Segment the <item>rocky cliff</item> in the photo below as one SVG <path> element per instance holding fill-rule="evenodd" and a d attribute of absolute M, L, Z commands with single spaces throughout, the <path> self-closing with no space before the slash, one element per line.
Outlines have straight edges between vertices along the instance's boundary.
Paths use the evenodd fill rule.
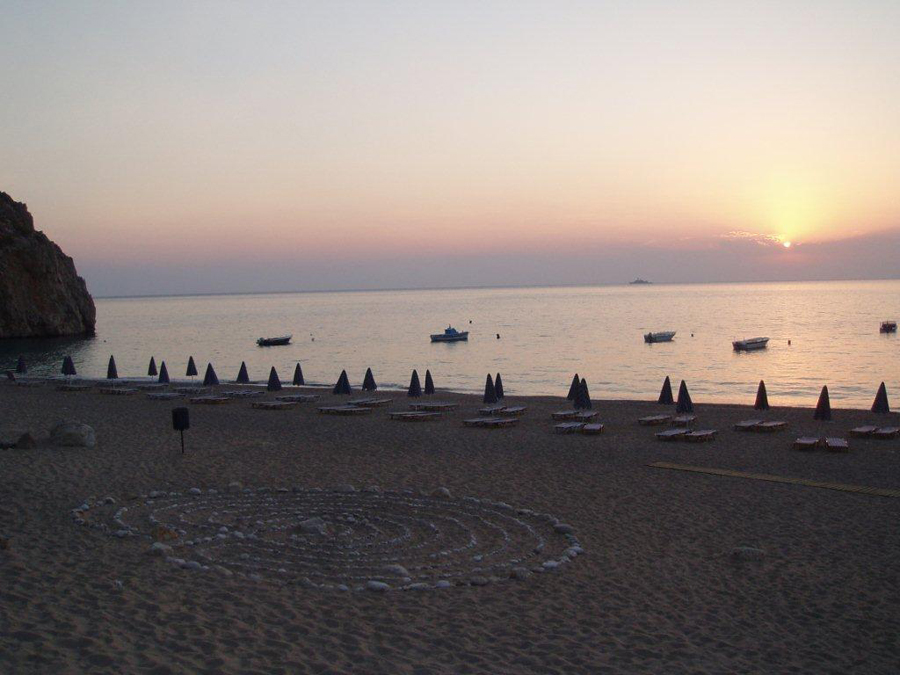
<path fill-rule="evenodd" d="M 14 201 L 8 194 L 0 191 L 0 338 L 57 336 L 93 334 L 95 327 L 95 306 L 83 279 L 77 275 L 73 260 L 41 232 L 35 231 L 32 217 L 25 204 Z"/>

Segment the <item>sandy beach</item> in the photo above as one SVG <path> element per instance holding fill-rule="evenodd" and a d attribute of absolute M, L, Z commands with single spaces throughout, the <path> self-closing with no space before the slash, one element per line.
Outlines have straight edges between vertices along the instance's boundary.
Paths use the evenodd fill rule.
<path fill-rule="evenodd" d="M 601 436 L 554 435 L 550 412 L 567 407 L 561 398 L 507 397 L 506 404 L 528 406 L 517 427 L 493 430 L 465 428 L 461 422 L 482 407 L 478 397 L 439 392 L 435 398 L 461 405 L 432 423 L 391 422 L 387 411 L 408 409 L 405 392 L 378 392 L 394 402 L 358 418 L 317 414 L 317 406 L 344 401 L 318 389 L 322 400 L 282 411 L 257 410 L 248 399 L 217 406 L 193 406 L 184 456 L 170 422 L 173 403 L 87 391 L 63 392 L 51 384 L 22 388 L 7 382 L 0 387 L 1 439 L 13 439 L 28 430 L 38 438 L 38 448 L 0 450 L 0 530 L 10 541 L 0 555 L 0 671 L 7 673 L 546 673 L 894 673 L 900 669 L 900 499 L 786 484 L 657 469 L 647 464 L 662 461 L 871 487 L 900 488 L 900 440 L 850 439 L 851 453 L 795 452 L 790 446 L 797 435 L 848 437 L 849 428 L 868 422 L 898 424 L 898 414 L 882 417 L 858 410 L 834 410 L 834 422 L 814 422 L 811 408 L 775 408 L 760 415 L 747 406 L 696 404 L 697 427 L 720 430 L 711 444 L 661 443 L 637 418 L 670 410 L 652 402 L 593 401 L 605 430 Z M 328 590 L 307 585 L 294 574 L 255 577 L 236 571 L 186 569 L 147 552 L 153 540 L 145 536 L 118 536 L 74 522 L 72 511 L 87 499 L 143 508 L 151 491 L 222 495 L 234 481 L 250 491 L 373 486 L 408 497 L 447 488 L 454 509 L 466 495 L 551 515 L 573 528 L 583 553 L 555 569 L 520 580 L 492 576 L 478 586 L 459 576 L 450 587 L 415 591 Z M 94 448 L 55 448 L 47 440 L 49 429 L 60 420 L 78 420 L 97 430 Z M 731 426 L 742 419 L 787 420 L 788 430 L 771 434 L 736 432 Z M 762 550 L 758 558 L 735 559 L 739 546 Z M 183 541 L 174 540 L 172 557 L 189 558 Z M 410 555 L 398 540 L 397 559 Z"/>

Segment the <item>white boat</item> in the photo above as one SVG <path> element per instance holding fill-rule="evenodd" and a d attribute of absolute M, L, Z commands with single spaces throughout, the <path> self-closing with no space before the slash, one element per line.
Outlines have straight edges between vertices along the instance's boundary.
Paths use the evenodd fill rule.
<path fill-rule="evenodd" d="M 646 343 L 668 342 L 672 340 L 676 333 L 675 331 L 663 331 L 661 332 L 652 332 L 648 333 L 643 336 Z"/>
<path fill-rule="evenodd" d="M 258 338 L 257 343 L 260 346 L 274 346 L 285 345 L 289 344 L 292 337 L 292 335 L 288 335 L 284 336 L 266 338 L 262 337 Z"/>
<path fill-rule="evenodd" d="M 468 337 L 468 331 L 460 332 L 450 326 L 440 334 L 432 334 L 430 337 L 432 342 L 444 342 L 467 341 Z"/>
<path fill-rule="evenodd" d="M 735 351 L 749 351 L 762 349 L 766 348 L 769 338 L 767 337 L 757 337 L 748 339 L 733 341 L 732 344 Z"/>

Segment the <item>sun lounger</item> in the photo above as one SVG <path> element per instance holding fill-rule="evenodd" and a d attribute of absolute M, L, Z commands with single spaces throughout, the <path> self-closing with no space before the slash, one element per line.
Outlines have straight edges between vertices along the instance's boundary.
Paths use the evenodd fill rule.
<path fill-rule="evenodd" d="M 672 419 L 672 415 L 653 415 L 651 416 L 643 417 L 638 420 L 639 424 L 644 425 L 661 425 L 667 422 Z"/>
<path fill-rule="evenodd" d="M 566 422 L 555 425 L 554 429 L 555 433 L 560 434 L 566 434 L 573 433 L 579 431 L 584 427 L 584 423 L 574 422 Z"/>
<path fill-rule="evenodd" d="M 222 405 L 231 402 L 231 398 L 224 396 L 214 396 L 205 396 L 193 397 L 189 399 L 189 402 L 193 404 L 210 405 Z"/>
<path fill-rule="evenodd" d="M 372 408 L 356 406 L 343 405 L 345 406 L 326 406 L 318 408 L 318 412 L 323 414 L 340 415 L 346 416 L 367 414 L 372 412 Z"/>
<path fill-rule="evenodd" d="M 674 426 L 685 427 L 689 426 L 696 420 L 696 416 L 692 415 L 680 415 L 682 416 L 677 416 L 672 419 L 672 423 Z"/>
<path fill-rule="evenodd" d="M 717 430 L 705 429 L 700 430 L 690 431 L 683 436 L 684 440 L 691 442 L 705 442 L 712 441 L 717 434 Z"/>
<path fill-rule="evenodd" d="M 824 445 L 826 449 L 832 452 L 849 452 L 849 444 L 845 439 L 837 438 L 824 438 Z"/>
<path fill-rule="evenodd" d="M 602 433 L 605 425 L 598 423 L 593 423 L 591 424 L 585 424 L 581 429 L 581 433 L 588 435 L 598 435 Z"/>
<path fill-rule="evenodd" d="M 804 451 L 814 450 L 818 448 L 820 444 L 820 439 L 813 437 L 801 437 L 796 439 L 793 445 L 794 449 Z"/>
<path fill-rule="evenodd" d="M 851 437 L 870 437 L 879 429 L 875 426 L 871 425 L 865 425 L 867 426 L 862 426 L 851 429 L 849 433 Z"/>
<path fill-rule="evenodd" d="M 235 399 L 255 398 L 264 396 L 266 392 L 261 389 L 248 389 L 246 390 L 229 390 L 222 392 L 223 395 Z"/>
<path fill-rule="evenodd" d="M 147 394 L 147 399 L 154 400 L 169 401 L 178 399 L 183 398 L 184 394 L 176 392 L 152 392 Z"/>
<path fill-rule="evenodd" d="M 577 410 L 566 410 L 564 411 L 558 411 L 550 414 L 553 420 L 565 420 L 574 418 L 580 412 Z"/>
<path fill-rule="evenodd" d="M 527 409 L 527 406 L 514 406 L 504 408 L 497 412 L 502 416 L 519 416 L 524 414 Z"/>
<path fill-rule="evenodd" d="M 25 379 L 17 377 L 13 370 L 7 370 L 6 375 L 8 379 L 18 386 L 38 386 L 43 383 L 41 380 L 35 379 Z"/>
<path fill-rule="evenodd" d="M 86 391 L 93 388 L 90 384 L 61 384 L 56 387 L 57 391 L 72 392 Z"/>
<path fill-rule="evenodd" d="M 117 387 L 104 387 L 97 390 L 101 393 L 108 395 L 121 395 L 119 396 L 133 395 L 139 393 L 139 390 L 135 388 Z"/>
<path fill-rule="evenodd" d="M 319 399 L 319 395 L 309 394 L 291 394 L 276 396 L 277 401 L 293 403 L 313 402 Z"/>
<path fill-rule="evenodd" d="M 577 420 L 583 421 L 591 419 L 597 417 L 599 413 L 594 411 L 581 411 L 574 415 L 572 419 Z"/>
<path fill-rule="evenodd" d="M 347 405 L 359 407 L 381 407 L 389 404 L 394 400 L 391 398 L 366 398 L 364 399 L 356 399 L 348 401 Z"/>
<path fill-rule="evenodd" d="M 202 387 L 198 385 L 192 385 L 190 386 L 184 386 L 174 387 L 173 391 L 184 394 L 189 394 L 200 395 L 208 393 L 210 389 Z"/>
<path fill-rule="evenodd" d="M 787 423 L 783 421 L 766 421 L 756 426 L 753 430 L 758 432 L 769 433 L 776 432 L 784 429 L 787 427 Z"/>
<path fill-rule="evenodd" d="M 389 413 L 390 419 L 394 420 L 411 422 L 435 420 L 442 418 L 442 413 L 438 412 L 416 411 L 400 411 Z"/>
<path fill-rule="evenodd" d="M 456 403 L 430 402 L 425 403 L 410 403 L 409 405 L 410 409 L 414 411 L 437 412 L 443 412 L 455 410 L 460 406 Z"/>
<path fill-rule="evenodd" d="M 137 388 L 142 391 L 153 391 L 165 389 L 168 385 L 164 383 L 147 383 L 143 384 L 138 384 Z"/>
<path fill-rule="evenodd" d="M 481 418 L 472 418 L 463 420 L 463 425 L 470 427 L 475 427 L 498 428 L 517 425 L 519 419 L 514 417 L 508 418 L 486 417 Z"/>
<path fill-rule="evenodd" d="M 486 416 L 492 416 L 501 414 L 507 408 L 504 406 L 490 406 L 479 409 L 479 414 Z"/>
<path fill-rule="evenodd" d="M 672 441 L 679 440 L 688 433 L 687 429 L 681 428 L 675 428 L 656 433 L 656 439 L 663 441 Z"/>
<path fill-rule="evenodd" d="M 749 431 L 754 430 L 759 425 L 764 422 L 761 420 L 745 420 L 735 424 L 734 429 L 738 431 Z"/>
<path fill-rule="evenodd" d="M 297 403 L 282 401 L 257 401 L 252 403 L 252 408 L 264 410 L 288 410 L 295 407 Z"/>
<path fill-rule="evenodd" d="M 896 438 L 900 432 L 900 428 L 896 427 L 881 427 L 876 430 L 873 434 L 874 438 L 883 440 Z"/>

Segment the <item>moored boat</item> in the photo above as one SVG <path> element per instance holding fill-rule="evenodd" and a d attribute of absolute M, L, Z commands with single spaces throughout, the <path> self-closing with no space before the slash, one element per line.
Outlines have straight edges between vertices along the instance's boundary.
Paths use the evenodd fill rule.
<path fill-rule="evenodd" d="M 468 331 L 460 332 L 450 326 L 442 333 L 438 334 L 432 334 L 430 338 L 432 342 L 444 342 L 467 341 L 468 337 Z"/>
<path fill-rule="evenodd" d="M 731 342 L 735 351 L 752 351 L 766 348 L 769 338 L 767 337 L 757 337 L 755 338 L 746 339 Z"/>
<path fill-rule="evenodd" d="M 292 337 L 292 335 L 285 335 L 287 336 L 273 337 L 266 338 L 262 337 L 258 338 L 257 343 L 260 346 L 276 346 L 285 345 L 289 344 Z"/>
<path fill-rule="evenodd" d="M 897 323 L 894 321 L 883 321 L 880 326 L 880 333 L 897 333 Z"/>
<path fill-rule="evenodd" d="M 667 342 L 672 340 L 676 333 L 676 331 L 662 331 L 660 332 L 651 332 L 643 335 L 644 341 L 648 343 Z"/>

